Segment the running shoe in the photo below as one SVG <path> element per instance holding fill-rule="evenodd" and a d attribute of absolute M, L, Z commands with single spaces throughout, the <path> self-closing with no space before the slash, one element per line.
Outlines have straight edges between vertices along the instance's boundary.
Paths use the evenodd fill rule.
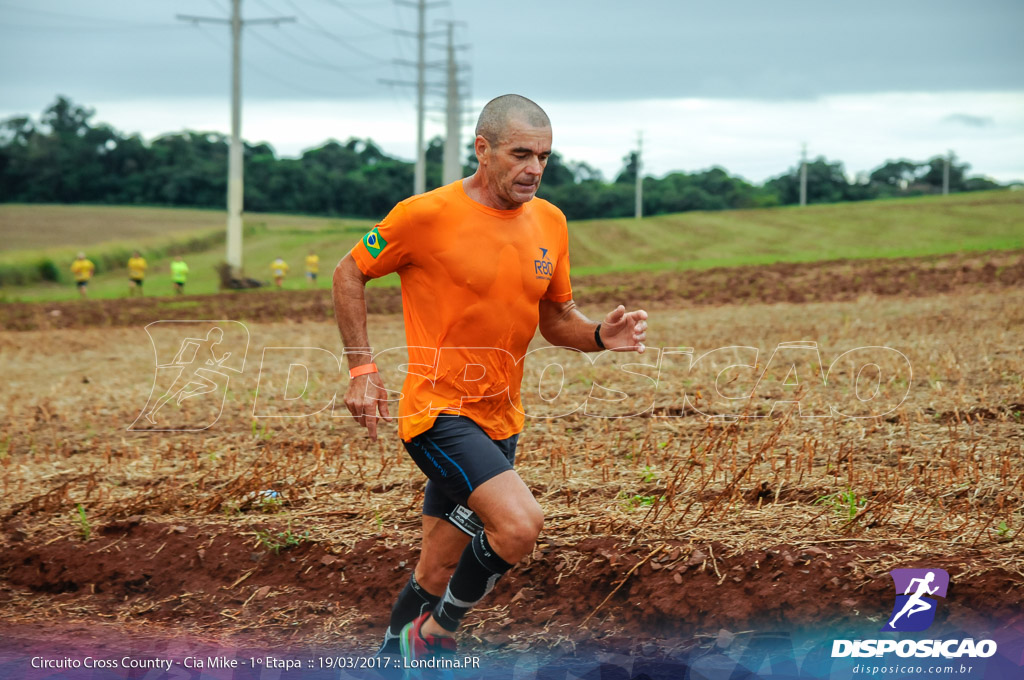
<path fill-rule="evenodd" d="M 454 658 L 457 649 L 454 638 L 445 636 L 422 635 L 422 626 L 432 613 L 426 612 L 404 627 L 400 635 L 400 651 L 406 671 L 406 678 L 414 680 L 449 680 L 453 677 L 451 662 Z M 435 659 L 438 664 L 434 665 Z"/>
<path fill-rule="evenodd" d="M 380 647 L 374 656 L 378 675 L 384 680 L 403 680 L 405 673 L 403 666 L 400 645 L 400 638 L 396 635 L 392 636 L 389 629 Z"/>
<path fill-rule="evenodd" d="M 400 647 L 399 636 L 393 636 L 386 632 L 385 638 L 375 654 L 373 655 L 378 657 L 383 656 L 400 656 L 401 652 Z"/>

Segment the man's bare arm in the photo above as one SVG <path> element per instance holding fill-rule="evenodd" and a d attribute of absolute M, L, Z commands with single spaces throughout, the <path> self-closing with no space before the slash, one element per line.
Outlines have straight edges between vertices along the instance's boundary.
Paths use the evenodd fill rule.
<path fill-rule="evenodd" d="M 598 351 L 602 348 L 595 341 L 595 330 L 598 323 L 589 319 L 579 311 L 574 301 L 556 302 L 541 300 L 539 304 L 539 327 L 544 338 L 553 345 L 569 347 L 583 351 Z M 605 349 L 620 351 L 634 351 L 641 353 L 645 350 L 647 312 L 643 310 L 628 312 L 621 305 L 605 317 L 601 323 L 600 336 Z"/>
<path fill-rule="evenodd" d="M 334 270 L 332 292 L 336 319 L 345 349 L 349 370 L 372 362 L 372 351 L 368 338 L 365 299 L 365 284 L 371 278 L 362 273 L 350 254 L 346 254 Z M 387 393 L 379 374 L 375 372 L 358 376 L 351 380 L 345 396 L 345 405 L 360 424 L 366 427 L 372 441 L 377 439 L 377 417 L 390 420 L 387 398 Z"/>

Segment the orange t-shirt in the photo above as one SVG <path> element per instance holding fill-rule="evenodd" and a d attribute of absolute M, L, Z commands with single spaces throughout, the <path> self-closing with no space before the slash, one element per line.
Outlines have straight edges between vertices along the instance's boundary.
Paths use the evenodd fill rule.
<path fill-rule="evenodd" d="M 537 328 L 540 299 L 563 302 L 571 299 L 566 218 L 556 207 L 538 197 L 514 210 L 496 210 L 477 203 L 465 193 L 461 180 L 401 202 L 350 251 L 361 272 L 375 278 L 397 270 L 400 277 L 409 361 L 399 411 L 399 435 L 406 441 L 431 428 L 439 412 L 456 412 L 473 419 L 492 439 L 504 439 L 522 431 L 524 420 L 520 396 L 524 357 Z"/>

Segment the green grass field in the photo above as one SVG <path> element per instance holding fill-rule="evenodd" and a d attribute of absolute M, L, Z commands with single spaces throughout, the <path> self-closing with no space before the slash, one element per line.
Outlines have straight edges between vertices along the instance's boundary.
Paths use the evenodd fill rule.
<path fill-rule="evenodd" d="M 935 197 L 738 211 L 693 212 L 647 218 L 579 221 L 570 224 L 570 248 L 574 274 L 587 274 L 634 270 L 692 269 L 788 261 L 931 255 L 951 252 L 1024 248 L 1024 192 L 1002 191 Z M 224 229 L 224 213 L 219 211 L 124 207 L 0 205 L 0 232 L 4 233 L 0 267 L 34 262 L 44 256 L 52 259 L 64 279 L 59 283 L 38 283 L 0 288 L 6 300 L 71 299 L 77 295 L 67 268 L 76 250 L 83 249 L 90 255 L 151 248 L 156 252 L 204 235 L 208 238 Z M 270 280 L 270 262 L 280 254 L 292 266 L 285 288 L 305 288 L 303 259 L 312 248 L 321 258 L 320 287 L 328 287 L 332 267 L 372 223 L 368 221 L 280 215 L 247 214 L 244 255 L 247 276 Z M 184 256 L 191 270 L 186 290 L 190 294 L 216 293 L 218 283 L 213 267 L 224 258 L 222 242 Z M 98 274 L 89 286 L 90 297 L 113 298 L 128 295 L 127 271 L 115 269 Z M 172 289 L 168 269 L 170 256 L 151 258 L 144 291 L 148 295 L 170 295 Z M 388 276 L 377 285 L 397 285 L 397 279 Z"/>
<path fill-rule="evenodd" d="M 36 282 L 28 285 L 0 287 L 3 300 L 43 300 L 70 299 L 78 296 L 68 267 L 79 249 L 95 262 L 139 248 L 147 257 L 149 268 L 144 286 L 145 295 L 171 295 L 173 290 L 169 272 L 170 255 L 166 251 L 184 248 L 190 240 L 202 239 L 215 241 L 199 252 L 186 252 L 183 256 L 190 269 L 186 292 L 190 294 L 216 293 L 219 287 L 214 267 L 224 259 L 223 235 L 226 217 L 222 211 L 104 206 L 0 205 L 0 230 L 4 235 L 4 249 L 0 251 L 0 267 L 32 266 L 43 258 L 54 261 L 62 278 L 59 282 Z M 247 276 L 271 281 L 270 263 L 280 254 L 292 267 L 285 288 L 305 288 L 304 259 L 310 248 L 321 257 L 321 286 L 326 286 L 334 265 L 371 225 L 372 221 L 269 214 L 246 214 L 244 224 L 248 234 L 244 241 L 243 256 Z M 116 298 L 128 295 L 127 271 L 121 267 L 98 273 L 89 284 L 90 298 Z M 9 233 L 12 241 L 26 246 L 19 249 L 7 248 Z M 160 252 L 163 256 L 153 257 L 150 252 Z"/>
<path fill-rule="evenodd" d="M 574 273 L 586 274 L 630 270 L 689 269 L 781 262 L 932 255 L 960 251 L 997 250 L 1024 248 L 1024 192 L 1000 191 L 930 197 L 736 211 L 690 212 L 642 219 L 591 220 L 570 225 L 570 247 Z"/>
<path fill-rule="evenodd" d="M 50 205 L 0 204 L 0 230 L 4 234 L 0 246 L 0 254 L 16 251 L 28 251 L 53 248 L 57 243 L 70 249 L 100 247 L 110 243 L 133 243 L 142 245 L 224 229 L 226 219 L 224 210 L 88 205 Z M 282 228 L 316 231 L 340 221 L 317 217 L 270 214 L 253 214 L 246 217 L 246 224 L 263 224 L 271 228 Z"/>

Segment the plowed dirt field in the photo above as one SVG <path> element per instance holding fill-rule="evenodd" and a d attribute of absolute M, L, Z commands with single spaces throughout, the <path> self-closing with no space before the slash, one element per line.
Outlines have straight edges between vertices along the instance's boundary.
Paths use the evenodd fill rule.
<path fill-rule="evenodd" d="M 544 361 L 527 359 L 524 399 L 529 414 L 516 465 L 547 513 L 541 543 L 464 623 L 463 648 L 497 650 L 605 648 L 640 637 L 667 648 L 720 631 L 883 624 L 892 606 L 891 568 L 946 568 L 955 585 L 938 618 L 945 627 L 1015 619 L 1024 609 L 1024 452 L 1024 351 L 1024 252 L 934 258 L 621 275 L 575 280 L 576 298 L 593 318 L 619 303 L 650 309 L 649 354 L 593 362 L 566 352 L 561 392 L 550 398 Z M 346 387 L 328 354 L 342 353 L 326 291 L 191 298 L 0 306 L 3 383 L 0 391 L 0 617 L 12 632 L 72 631 L 98 625 L 128 637 L 154 631 L 248 644 L 339 645 L 372 652 L 387 621 L 392 599 L 413 568 L 423 481 L 389 425 L 375 444 L 331 400 Z M 173 319 L 234 320 L 221 348 L 234 352 L 212 391 L 154 407 L 173 382 L 165 373 L 180 338 L 204 338 L 211 324 L 144 326 Z M 376 289 L 369 296 L 371 338 L 378 348 L 404 346 L 399 291 Z M 823 395 L 863 409 L 852 418 L 847 405 L 808 418 L 794 403 L 829 369 L 830 380 L 854 391 Z M 708 360 L 672 373 L 662 350 L 681 346 Z M 401 351 L 380 359 L 387 385 L 398 390 Z M 814 350 L 815 361 L 776 360 L 782 347 Z M 859 347 L 888 349 L 847 366 L 840 358 Z M 305 365 L 305 390 L 296 385 L 295 363 Z M 871 390 L 856 381 L 867 369 Z"/>

